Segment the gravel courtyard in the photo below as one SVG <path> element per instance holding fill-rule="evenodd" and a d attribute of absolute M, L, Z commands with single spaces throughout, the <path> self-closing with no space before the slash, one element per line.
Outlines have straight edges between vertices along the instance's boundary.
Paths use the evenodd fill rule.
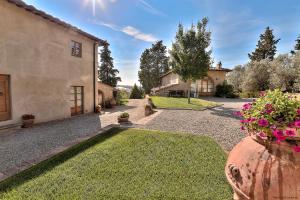
<path fill-rule="evenodd" d="M 245 133 L 241 132 L 240 129 L 239 119 L 235 116 L 234 116 L 233 112 L 238 110 L 246 102 L 250 102 L 250 99 L 233 99 L 211 98 L 204 98 L 205 100 L 209 100 L 214 101 L 222 105 L 222 106 L 202 111 L 176 110 L 163 110 L 160 115 L 141 128 L 160 130 L 181 132 L 185 132 L 195 134 L 200 134 L 207 135 L 214 138 L 225 150 L 230 151 L 244 136 L 245 138 Z"/>

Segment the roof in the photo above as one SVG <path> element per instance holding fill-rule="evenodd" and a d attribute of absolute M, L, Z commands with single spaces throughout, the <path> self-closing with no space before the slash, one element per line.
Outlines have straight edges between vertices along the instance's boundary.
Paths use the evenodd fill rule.
<path fill-rule="evenodd" d="M 231 69 L 223 68 L 219 69 L 215 68 L 209 68 L 208 72 L 209 71 L 218 71 L 231 72 L 232 70 Z M 173 70 L 171 70 L 166 73 L 160 76 L 160 78 L 164 77 L 171 73 L 173 73 Z"/>
<path fill-rule="evenodd" d="M 100 81 L 98 81 L 98 84 L 104 85 L 113 89 L 116 89 L 112 86 L 107 84 Z"/>
<path fill-rule="evenodd" d="M 76 32 L 88 38 L 97 42 L 101 45 L 108 45 L 108 42 L 104 40 L 98 38 L 84 31 L 65 22 L 46 13 L 38 9 L 31 5 L 29 5 L 25 3 L 21 0 L 5 0 L 8 2 L 15 5 L 20 8 L 21 8 L 38 16 L 44 18 L 44 19 L 66 28 L 71 29 Z"/>

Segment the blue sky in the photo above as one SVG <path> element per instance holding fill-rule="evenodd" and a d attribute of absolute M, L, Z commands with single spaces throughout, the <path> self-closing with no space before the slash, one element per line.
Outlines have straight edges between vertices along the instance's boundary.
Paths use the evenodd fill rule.
<path fill-rule="evenodd" d="M 212 41 L 213 59 L 215 63 L 222 61 L 224 67 L 228 68 L 232 68 L 236 65 L 245 63 L 249 60 L 247 54 L 254 50 L 258 40 L 259 34 L 263 32 L 266 26 L 270 26 L 274 31 L 276 37 L 281 39 L 277 47 L 279 53 L 285 53 L 290 51 L 295 44 L 295 40 L 300 32 L 300 1 L 294 0 L 189 0 L 26 0 L 24 1 L 40 9 L 88 32 L 108 41 L 114 58 L 115 67 L 119 69 L 122 80 L 122 84 L 129 84 L 138 83 L 138 79 L 137 74 L 139 66 L 139 58 L 144 49 L 150 47 L 152 43 L 157 40 L 163 40 L 165 45 L 169 48 L 175 35 L 179 21 L 187 27 L 205 17 L 209 17 L 209 29 L 212 33 Z"/>

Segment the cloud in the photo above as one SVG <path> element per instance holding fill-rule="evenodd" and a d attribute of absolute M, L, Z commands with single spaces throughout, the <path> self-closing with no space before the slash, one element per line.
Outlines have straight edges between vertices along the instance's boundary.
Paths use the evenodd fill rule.
<path fill-rule="evenodd" d="M 121 32 L 134 38 L 142 41 L 149 42 L 154 42 L 158 40 L 156 37 L 151 34 L 144 33 L 139 30 L 136 28 L 132 26 L 130 26 L 120 27 L 114 24 L 100 21 L 94 20 L 89 20 L 89 22 L 90 22 L 97 25 L 106 27 L 111 29 L 115 31 Z"/>
<path fill-rule="evenodd" d="M 152 6 L 144 0 L 138 0 L 138 1 L 142 6 L 145 10 L 152 14 L 161 16 L 165 16 L 165 14 L 160 11 Z"/>
<path fill-rule="evenodd" d="M 147 34 L 143 33 L 139 30 L 131 26 L 127 26 L 122 29 L 122 32 L 135 38 L 143 41 L 150 42 L 154 42 L 158 40 L 158 39 L 151 34 Z"/>

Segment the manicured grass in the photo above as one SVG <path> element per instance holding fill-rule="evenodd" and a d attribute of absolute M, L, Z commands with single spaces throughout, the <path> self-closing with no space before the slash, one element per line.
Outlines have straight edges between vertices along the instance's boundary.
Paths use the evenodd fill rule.
<path fill-rule="evenodd" d="M 212 199 L 221 200 L 232 199 L 232 192 L 225 178 L 224 171 L 226 156 L 223 151 L 211 138 L 184 134 L 178 134 L 131 129 L 126 130 L 114 129 L 109 132 L 79 145 L 16 176 L 0 184 L 0 199 L 96 199 L 176 199 Z"/>
<path fill-rule="evenodd" d="M 192 109 L 199 110 L 204 108 L 205 107 L 215 106 L 218 105 L 214 102 L 207 101 L 195 98 L 191 98 L 191 102 L 192 103 L 188 104 L 188 99 L 186 98 L 178 98 L 166 97 L 152 96 L 153 103 L 159 108 L 169 108 Z"/>

